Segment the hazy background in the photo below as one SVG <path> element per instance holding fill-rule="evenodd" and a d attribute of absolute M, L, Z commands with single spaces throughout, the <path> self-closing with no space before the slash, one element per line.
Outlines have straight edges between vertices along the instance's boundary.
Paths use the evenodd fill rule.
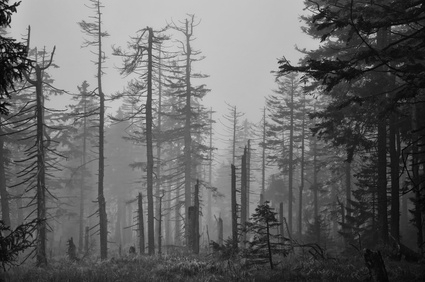
<path fill-rule="evenodd" d="M 104 81 L 104 93 L 109 94 L 122 90 L 126 85 L 126 81 L 115 68 L 120 65 L 120 59 L 112 56 L 112 45 L 125 47 L 130 36 L 134 36 L 136 31 L 147 26 L 160 29 L 172 20 L 177 23 L 184 20 L 188 14 L 194 14 L 201 21 L 194 31 L 196 39 L 193 43 L 194 48 L 201 51 L 206 58 L 201 62 L 194 64 L 194 70 L 211 76 L 203 81 L 211 91 L 204 100 L 204 104 L 207 108 L 211 107 L 217 112 L 214 117 L 216 121 L 228 112 L 225 102 L 238 107 L 238 111 L 245 113 L 245 117 L 255 123 L 260 121 L 264 104 L 264 97 L 271 93 L 275 87 L 274 78 L 270 72 L 278 69 L 277 60 L 283 56 L 296 63 L 302 54 L 294 50 L 296 45 L 302 48 L 308 48 L 314 44 L 301 30 L 300 16 L 303 12 L 303 0 L 217 0 L 213 1 L 187 0 L 103 0 L 103 28 L 111 35 L 103 41 L 107 58 Z M 86 79 L 93 88 L 96 84 L 95 75 L 97 67 L 90 61 L 96 59 L 89 48 L 81 48 L 84 36 L 77 23 L 82 20 L 90 21 L 93 11 L 86 7 L 90 2 L 86 0 L 23 0 L 12 20 L 12 36 L 19 38 L 25 36 L 27 27 L 31 24 L 31 47 L 45 48 L 50 51 L 56 46 L 54 61 L 61 68 L 49 70 L 55 80 L 55 86 L 73 93 L 77 93 L 77 87 Z M 60 102 L 55 100 L 57 108 L 69 103 L 67 98 L 63 97 Z M 116 110 L 118 103 L 111 105 L 110 111 Z"/>

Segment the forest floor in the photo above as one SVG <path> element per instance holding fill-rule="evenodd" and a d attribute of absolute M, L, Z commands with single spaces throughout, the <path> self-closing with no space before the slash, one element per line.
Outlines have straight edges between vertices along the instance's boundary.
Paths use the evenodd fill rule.
<path fill-rule="evenodd" d="M 6 272 L 0 273 L 0 281 L 68 281 L 72 282 L 83 281 L 96 281 L 101 282 L 118 281 L 265 281 L 370 281 L 370 274 L 361 255 L 353 256 L 348 258 L 316 259 L 311 257 L 296 255 L 290 255 L 280 260 L 272 271 L 269 264 L 254 265 L 243 259 L 230 259 L 226 260 L 211 256 L 176 255 L 172 256 L 165 255 L 161 256 L 127 256 L 101 261 L 97 259 L 89 259 L 73 262 L 65 258 L 56 259 L 51 261 L 47 267 L 37 268 L 29 264 L 13 267 Z M 384 259 L 390 281 L 425 281 L 425 263 L 410 263 L 403 261 L 393 261 Z"/>

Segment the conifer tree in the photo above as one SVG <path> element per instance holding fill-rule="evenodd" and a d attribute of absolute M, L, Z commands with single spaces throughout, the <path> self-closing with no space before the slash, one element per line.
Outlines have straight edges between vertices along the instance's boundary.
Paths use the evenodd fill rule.
<path fill-rule="evenodd" d="M 99 99 L 99 144 L 98 142 L 99 150 L 98 185 L 98 198 L 97 200 L 99 207 L 98 211 L 99 219 L 100 248 L 101 258 L 103 260 L 107 259 L 108 250 L 107 245 L 107 236 L 108 232 L 107 227 L 107 223 L 106 202 L 104 194 L 104 163 L 105 159 L 104 154 L 104 137 L 105 115 L 105 95 L 103 91 L 102 76 L 103 78 L 103 64 L 105 60 L 105 55 L 102 42 L 103 38 L 110 35 L 102 29 L 102 16 L 101 9 L 103 6 L 99 0 L 90 0 L 91 4 L 89 8 L 94 11 L 93 22 L 80 21 L 79 25 L 83 33 L 92 39 L 86 39 L 83 45 L 84 47 L 95 46 L 97 50 L 93 53 L 96 55 L 97 74 L 96 72 L 97 84 L 97 92 Z"/>

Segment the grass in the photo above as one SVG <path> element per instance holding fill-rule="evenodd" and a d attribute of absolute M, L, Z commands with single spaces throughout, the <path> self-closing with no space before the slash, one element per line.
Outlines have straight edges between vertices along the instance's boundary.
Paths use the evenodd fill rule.
<path fill-rule="evenodd" d="M 209 256 L 146 256 L 113 258 L 102 262 L 96 259 L 86 260 L 79 262 L 71 262 L 65 258 L 58 259 L 50 262 L 48 266 L 43 268 L 37 268 L 28 264 L 13 268 L 6 272 L 0 274 L 0 281 L 46 281 L 57 282 L 67 281 L 71 282 L 84 281 L 114 282 L 123 281 L 342 281 L 346 282 L 353 281 L 366 281 L 370 278 L 361 256 L 322 260 L 316 260 L 306 256 L 296 255 L 290 255 L 279 262 L 274 270 L 270 270 L 268 264 L 260 265 L 248 265 L 244 259 L 223 260 Z M 386 260 L 385 262 L 390 281 L 425 281 L 425 268 L 423 264 L 416 263 L 398 262 Z"/>

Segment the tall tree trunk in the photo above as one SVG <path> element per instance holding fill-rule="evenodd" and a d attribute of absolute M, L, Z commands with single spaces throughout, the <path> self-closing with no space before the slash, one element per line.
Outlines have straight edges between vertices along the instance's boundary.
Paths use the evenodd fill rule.
<path fill-rule="evenodd" d="M 290 234 L 292 235 L 292 230 L 293 222 L 292 224 L 293 216 L 293 175 L 294 165 L 293 159 L 294 137 L 294 86 L 294 82 L 292 79 L 291 84 L 292 82 L 290 93 L 290 116 L 289 149 L 289 162 L 288 167 L 289 165 L 288 182 L 288 225 Z"/>
<path fill-rule="evenodd" d="M 156 131 L 158 135 L 156 139 L 156 187 L 155 191 L 157 203 L 156 204 L 157 231 L 158 240 L 161 240 L 161 224 L 158 219 L 162 217 L 161 203 L 162 199 L 160 195 L 161 193 L 160 191 L 162 182 L 161 173 L 161 146 L 162 146 L 160 138 L 161 132 L 162 105 L 162 60 L 161 58 L 162 54 L 161 49 L 161 45 L 159 46 L 158 63 L 158 98 L 157 121 L 157 127 Z M 158 241 L 158 251 L 160 254 L 160 241 Z"/>
<path fill-rule="evenodd" d="M 138 221 L 139 241 L 139 252 L 140 254 L 144 254 L 145 252 L 145 237 L 143 209 L 143 200 L 142 195 L 140 192 L 138 195 L 138 212 L 137 210 L 138 216 Z"/>
<path fill-rule="evenodd" d="M 207 190 L 207 221 L 205 225 L 210 226 L 212 221 L 212 194 L 211 190 L 212 186 L 212 167 L 213 161 L 212 148 L 211 150 L 213 143 L 212 135 L 213 137 L 212 126 L 212 116 L 213 112 L 211 107 L 210 112 L 210 118 L 209 139 L 209 148 L 210 146 L 209 154 L 208 175 L 208 184 L 210 188 L 210 189 Z"/>
<path fill-rule="evenodd" d="M 187 18 L 185 24 L 186 46 L 186 54 L 185 77 L 186 92 L 185 115 L 184 138 L 184 149 L 185 171 L 184 175 L 185 183 L 185 238 L 187 245 L 189 237 L 188 222 L 189 224 L 188 211 L 190 205 L 191 207 L 192 171 L 192 147 L 191 124 L 191 120 L 192 115 L 191 104 L 192 97 L 191 84 L 191 57 L 192 51 L 191 47 L 190 40 L 192 34 L 189 29 L 189 23 Z"/>
<path fill-rule="evenodd" d="M 397 119 L 394 113 L 391 116 L 390 127 L 389 140 L 391 164 L 391 234 L 398 242 L 400 238 L 400 204 L 399 171 L 399 164 L 400 160 L 399 158 L 399 154 L 397 150 L 397 141 L 396 143 L 398 132 L 397 123 Z"/>
<path fill-rule="evenodd" d="M 199 230 L 200 226 L 199 221 L 200 214 L 199 212 L 200 208 L 199 201 L 199 181 L 198 179 L 195 186 L 194 199 L 194 206 L 195 210 L 194 217 L 194 224 L 195 222 L 194 229 L 193 237 L 194 241 L 194 246 L 193 250 L 195 254 L 199 254 L 199 247 L 200 237 Z"/>
<path fill-rule="evenodd" d="M 259 195 L 264 195 L 265 193 L 265 183 L 266 173 L 265 175 L 266 167 L 265 169 L 266 163 L 266 139 L 266 107 L 264 107 L 263 112 L 263 123 L 262 142 L 262 166 L 261 170 L 262 174 L 261 183 L 261 194 Z M 263 204 L 261 201 L 260 202 L 260 204 Z"/>
<path fill-rule="evenodd" d="M 237 120 L 238 115 L 237 114 L 237 109 L 235 105 L 233 108 L 233 119 L 232 142 L 232 164 L 235 164 L 236 160 L 236 135 L 238 119 Z"/>
<path fill-rule="evenodd" d="M 37 254 L 36 254 L 38 266 L 45 265 L 47 264 L 46 247 L 47 234 L 46 201 L 45 190 L 46 192 L 45 175 L 45 160 L 44 127 L 44 101 L 42 85 L 42 69 L 37 65 L 35 69 L 36 73 L 36 98 L 37 104 L 36 108 L 37 124 L 37 218 L 39 222 L 37 226 Z"/>
<path fill-rule="evenodd" d="M 49 137 L 45 135 L 44 114 L 43 78 L 43 71 L 51 65 L 55 49 L 54 47 L 51 56 L 50 61 L 45 67 L 43 58 L 43 67 L 37 64 L 34 66 L 35 70 L 36 80 L 31 80 L 26 72 L 24 74 L 28 82 L 36 88 L 36 143 L 35 145 L 37 149 L 36 157 L 37 161 L 36 186 L 36 190 L 37 220 L 38 220 L 37 227 L 36 250 L 36 262 L 38 266 L 43 266 L 47 264 L 46 246 L 47 236 L 46 198 L 46 179 L 45 181 L 46 167 L 45 148 L 49 146 L 49 142 L 45 143 L 45 138 Z"/>
<path fill-rule="evenodd" d="M 417 230 L 417 244 L 419 249 L 423 248 L 423 226 L 421 196 L 420 184 L 421 180 L 420 173 L 420 150 L 419 137 L 417 133 L 419 128 L 418 113 L 418 109 L 419 107 L 417 103 L 412 105 L 412 142 L 413 140 L 412 149 L 412 171 L 413 177 L 414 207 L 414 218 L 415 226 Z"/>
<path fill-rule="evenodd" d="M 248 220 L 250 215 L 250 189 L 251 167 L 250 162 L 251 164 L 251 141 L 252 140 L 248 139 L 248 143 L 246 161 L 246 211 L 247 219 L 245 220 Z"/>
<path fill-rule="evenodd" d="M 348 160 L 347 158 L 347 162 L 345 164 L 345 187 L 346 201 L 346 205 L 345 205 L 347 210 L 346 214 L 347 216 L 351 216 L 351 173 L 351 160 Z"/>
<path fill-rule="evenodd" d="M 159 204 L 159 214 L 157 214 L 158 226 L 158 230 L 157 234 L 158 238 L 158 254 L 161 255 L 162 253 L 162 203 L 164 195 L 164 193 L 161 194 L 163 195 L 158 195 L 159 201 L 158 206 Z"/>
<path fill-rule="evenodd" d="M 83 142 L 82 163 L 81 167 L 80 190 L 80 203 L 79 226 L 79 247 L 78 245 L 79 252 L 82 252 L 84 244 L 84 230 L 85 226 L 84 221 L 84 201 L 85 197 L 84 193 L 85 187 L 86 160 L 87 146 L 87 116 L 86 118 L 87 110 L 87 101 L 86 96 L 87 95 L 83 94 L 83 110 L 84 114 L 83 121 Z"/>
<path fill-rule="evenodd" d="M 107 235 L 108 235 L 107 224 L 106 201 L 104 195 L 104 159 L 105 161 L 104 152 L 104 138 L 105 98 L 102 87 L 102 64 L 103 60 L 102 41 L 102 26 L 101 17 L 100 4 L 99 1 L 97 6 L 98 24 L 98 54 L 97 67 L 98 65 L 97 73 L 98 91 L 100 100 L 99 117 L 99 157 L 98 180 L 98 194 L 99 216 L 100 242 L 100 252 L 101 260 L 107 259 L 108 252 L 108 248 Z"/>
<path fill-rule="evenodd" d="M 171 215 L 170 217 L 171 211 L 171 186 L 169 182 L 166 187 L 167 187 L 165 205 L 165 211 L 166 211 L 164 224 L 165 238 L 165 243 L 166 245 L 170 245 L 171 243 L 171 224 L 170 226 L 171 220 Z"/>
<path fill-rule="evenodd" d="M 175 222 L 174 244 L 177 245 L 181 245 L 181 215 L 180 211 L 181 207 L 180 198 L 180 189 L 177 189 L 176 191 L 175 206 Z"/>
<path fill-rule="evenodd" d="M 319 209 L 318 188 L 318 183 L 317 178 L 318 178 L 317 151 L 317 141 L 316 137 L 313 137 L 313 185 L 312 183 L 313 189 L 314 213 L 316 241 L 317 244 L 320 244 L 321 238 L 320 222 L 319 217 Z"/>
<path fill-rule="evenodd" d="M 245 230 L 246 223 L 247 219 L 247 210 L 246 206 L 247 202 L 247 148 L 245 145 L 243 156 L 242 154 L 241 175 L 241 190 L 240 219 L 240 223 L 242 230 Z M 242 232 L 241 245 L 244 249 L 245 245 L 246 237 L 246 232 L 244 231 Z"/>
<path fill-rule="evenodd" d="M 305 107 L 306 101 L 305 103 L 305 98 L 304 96 L 303 107 L 302 127 L 301 142 L 301 153 L 300 174 L 300 178 L 299 197 L 299 201 L 298 222 L 298 238 L 301 239 L 302 237 L 302 221 L 303 201 L 304 179 L 304 172 L 305 162 L 304 164 L 305 156 Z"/>
<path fill-rule="evenodd" d="M 117 202 L 117 209 L 115 229 L 115 242 L 118 246 L 122 246 L 123 244 L 122 236 L 123 220 L 123 216 L 124 202 L 122 198 L 120 197 L 118 197 Z"/>
<path fill-rule="evenodd" d="M 234 165 L 232 163 L 231 168 L 231 202 L 232 222 L 232 239 L 233 247 L 236 251 L 238 244 L 238 234 L 237 225 L 238 227 L 237 218 L 237 211 L 236 190 L 236 169 Z"/>
<path fill-rule="evenodd" d="M 388 229 L 387 206 L 387 177 L 386 173 L 387 159 L 386 153 L 387 145 L 387 120 L 384 118 L 378 121 L 378 135 L 377 139 L 378 161 L 377 191 L 378 211 L 378 229 L 379 239 L 384 243 L 388 243 Z M 377 42 L 378 48 L 382 48 L 386 44 L 387 40 L 387 29 L 383 28 L 378 31 L 377 38 Z M 386 87 L 381 83 L 385 83 L 385 79 L 386 73 L 378 74 L 378 75 L 382 82 L 377 86 L 380 92 Z"/>
<path fill-rule="evenodd" d="M 154 223 L 154 213 L 153 190 L 153 161 L 152 130 L 152 83 L 153 63 L 152 52 L 153 36 L 153 32 L 151 28 L 148 28 L 149 35 L 148 44 L 148 59 L 147 82 L 147 89 L 146 112 L 146 138 L 147 160 L 147 165 L 146 169 L 147 175 L 147 190 L 148 212 L 148 254 L 152 256 L 155 252 Z"/>
<path fill-rule="evenodd" d="M 5 167 L 5 156 L 4 152 L 5 152 L 4 136 L 2 136 L 3 132 L 2 129 L 2 125 L 1 116 L 0 119 L 0 189 L 1 205 L 2 219 L 5 225 L 7 226 L 11 226 L 10 214 L 9 201 L 9 196 L 7 190 Z"/>
<path fill-rule="evenodd" d="M 378 121 L 378 170 L 377 187 L 378 215 L 378 225 L 379 239 L 384 243 L 388 243 L 388 229 L 387 206 L 387 182 L 386 167 L 387 163 L 386 158 L 386 142 L 387 138 L 386 129 L 386 120 L 385 119 Z"/>

